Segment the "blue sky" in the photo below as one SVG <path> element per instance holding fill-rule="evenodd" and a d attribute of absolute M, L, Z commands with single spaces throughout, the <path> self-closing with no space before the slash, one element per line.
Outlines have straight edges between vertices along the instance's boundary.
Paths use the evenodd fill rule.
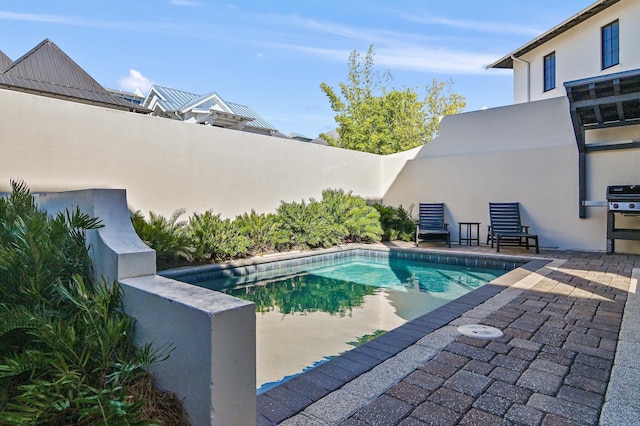
<path fill-rule="evenodd" d="M 467 111 L 506 105 L 513 102 L 512 75 L 510 71 L 484 69 L 491 63 L 590 5 L 595 0 L 350 0 L 296 1 L 284 0 L 208 1 L 204 0 L 108 1 L 0 1 L 0 49 L 14 61 L 47 37 L 105 87 L 132 91 L 138 86 L 145 94 L 151 82 L 203 95 L 215 91 L 225 100 L 248 105 L 284 133 L 296 132 L 312 137 L 335 127 L 334 114 L 319 85 L 323 82 L 337 89 L 339 82 L 347 81 L 347 58 L 354 49 L 364 54 L 370 45 L 374 45 L 376 69 L 393 73 L 397 87 L 414 87 L 420 94 L 431 79 L 454 80 L 453 90 L 467 97 Z"/>

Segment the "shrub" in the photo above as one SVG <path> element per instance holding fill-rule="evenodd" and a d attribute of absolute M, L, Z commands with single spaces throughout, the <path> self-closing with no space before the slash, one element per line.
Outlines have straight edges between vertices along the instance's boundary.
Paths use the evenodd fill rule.
<path fill-rule="evenodd" d="M 379 242 L 383 235 L 383 229 L 380 223 L 380 213 L 361 198 L 341 189 L 327 189 L 322 192 L 322 199 L 297 202 L 281 202 L 275 214 L 259 214 L 254 211 L 237 216 L 234 220 L 222 219 L 220 214 L 214 214 L 211 210 L 191 216 L 186 224 L 176 220 L 185 210 L 178 210 L 168 219 L 151 213 L 148 223 L 138 211 L 132 218 L 136 231 L 149 246 L 157 251 L 158 264 L 168 265 L 179 256 L 190 261 L 194 258 L 200 262 L 221 261 L 241 257 L 294 248 L 305 249 L 331 246 L 352 242 Z"/>
<path fill-rule="evenodd" d="M 133 344 L 133 321 L 122 312 L 121 290 L 118 284 L 94 283 L 86 243 L 86 231 L 100 226 L 98 220 L 81 213 L 78 209 L 61 213 L 53 217 L 38 209 L 25 184 L 12 182 L 13 192 L 0 202 L 0 424 L 151 424 L 142 407 L 149 401 L 131 391 L 140 383 L 150 379 L 142 367 L 157 359 L 148 346 L 138 351 Z"/>
<path fill-rule="evenodd" d="M 365 200 L 360 197 L 355 196 L 350 192 L 346 193 L 342 190 L 325 189 L 322 193 L 322 198 L 321 203 L 327 215 L 333 223 L 344 228 L 344 242 L 369 242 L 380 241 L 382 234 L 382 228 L 380 222 L 380 216 L 377 210 L 373 207 L 366 204 Z"/>
<path fill-rule="evenodd" d="M 330 247 L 341 243 L 348 232 L 344 226 L 336 223 L 326 215 L 326 211 L 318 201 L 312 200 L 307 204 L 303 199 L 300 203 L 294 202 L 282 202 L 277 210 L 278 220 L 281 227 L 291 242 L 291 246 L 298 247 L 303 249 L 307 248 Z"/>
<path fill-rule="evenodd" d="M 150 247 L 156 251 L 156 260 L 159 265 L 173 265 L 179 263 L 180 258 L 192 262 L 194 249 L 185 231 L 186 222 L 182 221 L 178 221 L 179 217 L 185 213 L 185 209 L 176 209 L 169 218 L 150 212 L 148 221 L 139 210 L 133 214 L 131 220 L 134 228 L 139 237 Z"/>
<path fill-rule="evenodd" d="M 186 234 L 195 248 L 195 254 L 198 259 L 220 261 L 246 256 L 251 246 L 251 242 L 249 238 L 241 233 L 240 225 L 226 219 L 221 219 L 220 214 L 215 214 L 210 210 L 202 214 L 193 214 L 189 220 L 186 229 Z"/>
<path fill-rule="evenodd" d="M 412 213 L 413 205 L 407 211 L 400 205 L 397 207 L 388 206 L 380 204 L 373 205 L 379 213 L 381 225 L 383 230 L 383 241 L 390 241 L 394 240 L 411 241 L 415 239 L 415 234 L 417 221 L 411 217 Z"/>
<path fill-rule="evenodd" d="M 240 233 L 248 238 L 251 242 L 250 251 L 254 254 L 265 253 L 288 247 L 290 242 L 286 231 L 282 229 L 282 225 L 278 220 L 276 214 L 259 214 L 252 210 L 250 214 L 245 213 L 236 217 L 234 221 L 239 228 Z"/>

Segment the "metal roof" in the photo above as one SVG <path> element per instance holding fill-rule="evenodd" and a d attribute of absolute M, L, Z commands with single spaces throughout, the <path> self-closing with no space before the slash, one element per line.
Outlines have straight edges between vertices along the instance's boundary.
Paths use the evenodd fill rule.
<path fill-rule="evenodd" d="M 277 131 L 274 127 L 249 107 L 244 105 L 225 101 L 216 92 L 212 92 L 206 95 L 200 95 L 180 90 L 154 84 L 151 88 L 143 104 L 145 107 L 149 107 L 155 98 L 158 106 L 166 112 L 183 112 L 196 107 L 200 107 L 208 110 L 217 105 L 225 112 L 244 118 L 252 119 L 246 123 L 247 127 Z"/>
<path fill-rule="evenodd" d="M 235 114 L 247 117 L 253 118 L 253 120 L 245 125 L 248 127 L 260 128 L 264 129 L 276 131 L 275 127 L 274 127 L 268 122 L 247 106 L 235 103 L 229 102 L 225 102 L 229 107 Z"/>
<path fill-rule="evenodd" d="M 185 105 L 181 106 L 180 110 L 184 112 L 190 109 L 195 108 L 209 110 L 217 106 L 221 111 L 231 113 L 231 110 L 216 92 L 212 92 L 211 94 L 205 95 L 193 100 Z"/>
<path fill-rule="evenodd" d="M 165 111 L 179 111 L 182 107 L 184 105 L 201 97 L 200 95 L 155 84 L 153 84 L 143 104 L 145 107 L 149 107 L 150 102 L 155 98 L 158 105 Z M 158 96 L 153 96 L 154 92 Z"/>
<path fill-rule="evenodd" d="M 111 108 L 142 112 L 150 112 L 144 108 L 113 96 L 80 67 L 50 40 L 46 39 L 30 51 L 4 69 L 0 76 L 0 87 L 12 90 L 18 90 L 59 98 L 66 98 L 77 102 L 94 104 Z"/>
<path fill-rule="evenodd" d="M 513 69 L 513 57 L 519 57 L 523 55 L 565 32 L 600 12 L 617 3 L 622 0 L 600 0 L 556 26 L 533 40 L 510 53 L 486 67 L 487 69 L 494 68 L 500 68 Z"/>
<path fill-rule="evenodd" d="M 8 56 L 1 51 L 0 52 L 0 72 L 9 67 L 13 62 Z"/>

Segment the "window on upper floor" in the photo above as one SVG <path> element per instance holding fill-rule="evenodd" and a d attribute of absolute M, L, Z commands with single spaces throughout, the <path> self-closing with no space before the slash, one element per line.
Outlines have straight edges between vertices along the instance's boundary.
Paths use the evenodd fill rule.
<path fill-rule="evenodd" d="M 619 22 L 617 20 L 603 27 L 601 31 L 602 47 L 602 70 L 613 66 L 619 64 Z"/>
<path fill-rule="evenodd" d="M 544 92 L 554 89 L 556 86 L 556 56 L 554 51 L 544 57 Z"/>

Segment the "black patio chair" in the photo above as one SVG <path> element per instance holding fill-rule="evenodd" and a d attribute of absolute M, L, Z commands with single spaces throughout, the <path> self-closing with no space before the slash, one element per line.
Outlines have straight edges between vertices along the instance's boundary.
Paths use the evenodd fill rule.
<path fill-rule="evenodd" d="M 448 223 L 445 222 L 444 211 L 444 203 L 419 203 L 419 219 L 416 232 L 416 246 L 419 245 L 420 240 L 426 241 L 441 240 L 446 242 L 449 248 L 450 246 L 450 233 L 448 229 Z"/>
<path fill-rule="evenodd" d="M 525 226 L 521 224 L 520 210 L 518 201 L 513 203 L 489 203 L 490 213 L 490 222 L 488 238 L 490 239 L 492 249 L 495 241 L 497 252 L 499 252 L 501 245 L 516 245 L 520 246 L 524 245 L 528 250 L 530 246 L 529 241 L 532 240 L 535 244 L 536 253 L 539 253 L 538 235 L 529 232 L 529 226 Z"/>

